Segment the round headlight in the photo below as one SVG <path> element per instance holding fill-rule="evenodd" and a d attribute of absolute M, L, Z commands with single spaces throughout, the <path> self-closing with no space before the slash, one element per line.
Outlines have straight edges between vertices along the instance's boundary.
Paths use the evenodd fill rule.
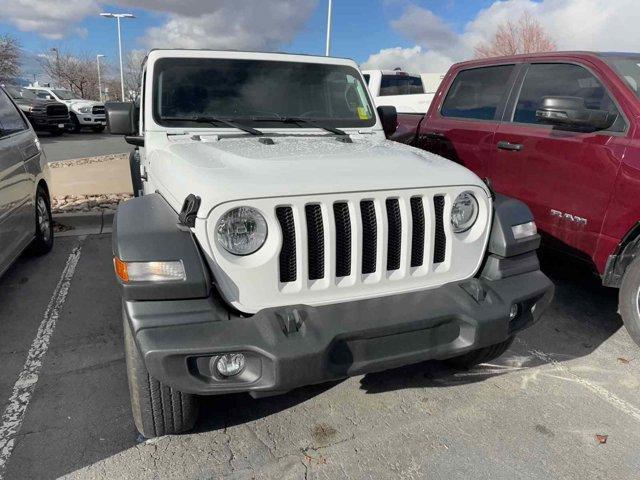
<path fill-rule="evenodd" d="M 226 250 L 231 253 L 239 256 L 252 254 L 261 248 L 266 241 L 267 233 L 267 224 L 264 218 L 256 209 L 249 207 L 238 207 L 227 212 L 221 217 L 216 226 L 215 233 L 217 242 Z"/>
<path fill-rule="evenodd" d="M 464 192 L 457 196 L 453 204 L 451 214 L 451 223 L 455 233 L 461 233 L 470 229 L 475 223 L 478 217 L 478 203 L 474 196 L 469 192 Z"/>

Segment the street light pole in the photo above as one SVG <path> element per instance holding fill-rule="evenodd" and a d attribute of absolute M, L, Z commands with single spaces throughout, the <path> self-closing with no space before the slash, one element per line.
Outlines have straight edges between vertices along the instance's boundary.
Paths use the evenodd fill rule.
<path fill-rule="evenodd" d="M 326 39 L 326 43 L 325 56 L 329 56 L 330 54 L 331 34 L 332 12 L 332 0 L 328 0 L 328 9 L 327 22 Z"/>
<path fill-rule="evenodd" d="M 98 82 L 99 94 L 99 98 L 101 103 L 103 102 L 103 98 L 101 82 L 100 67 L 100 58 L 104 57 L 105 56 L 101 54 L 97 54 L 96 56 L 97 68 Z"/>
<path fill-rule="evenodd" d="M 51 51 L 55 52 L 56 58 L 56 74 L 55 72 L 56 78 L 56 87 L 60 87 L 62 86 L 60 80 L 60 71 L 59 56 L 59 52 L 58 48 L 53 47 L 52 49 L 51 47 Z"/>
<path fill-rule="evenodd" d="M 120 75 L 121 85 L 121 101 L 124 101 L 124 78 L 123 67 L 122 50 L 121 29 L 120 20 L 123 18 L 135 18 L 134 14 L 124 14 L 104 13 L 99 14 L 106 18 L 115 18 L 117 21 L 118 43 L 119 53 Z"/>

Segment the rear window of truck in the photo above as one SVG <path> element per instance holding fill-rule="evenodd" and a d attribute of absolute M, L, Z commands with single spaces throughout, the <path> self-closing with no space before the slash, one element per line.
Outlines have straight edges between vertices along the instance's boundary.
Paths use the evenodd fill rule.
<path fill-rule="evenodd" d="M 405 75 L 399 75 L 382 75 L 379 97 L 380 96 L 409 95 L 414 94 L 424 94 L 424 89 L 422 81 L 420 77 Z"/>
<path fill-rule="evenodd" d="M 515 65 L 502 65 L 495 66 L 474 68 L 459 72 L 452 84 L 448 92 L 440 112 L 442 116 L 447 117 L 464 118 L 484 120 L 493 120 L 498 106 L 507 91 L 509 78 Z"/>

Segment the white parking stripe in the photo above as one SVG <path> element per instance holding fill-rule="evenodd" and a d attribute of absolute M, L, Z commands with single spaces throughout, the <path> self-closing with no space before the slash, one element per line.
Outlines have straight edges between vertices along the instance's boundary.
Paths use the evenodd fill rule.
<path fill-rule="evenodd" d="M 65 302 L 73 276 L 81 254 L 81 248 L 85 237 L 79 237 L 79 241 L 69 256 L 58 283 L 49 302 L 44 314 L 36 336 L 31 345 L 23 369 L 14 385 L 12 393 L 7 406 L 2 415 L 0 427 L 0 480 L 3 478 L 6 464 L 12 453 L 15 443 L 15 439 L 20 429 L 33 392 L 39 377 L 43 359 L 48 350 L 51 338 L 61 309 Z"/>

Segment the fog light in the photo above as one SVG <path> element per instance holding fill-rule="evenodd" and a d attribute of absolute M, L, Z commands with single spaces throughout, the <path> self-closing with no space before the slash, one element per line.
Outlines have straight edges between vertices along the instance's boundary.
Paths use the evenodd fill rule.
<path fill-rule="evenodd" d="M 515 319 L 518 316 L 519 312 L 519 305 L 517 304 L 513 304 L 510 308 L 509 316 L 509 320 L 511 321 Z"/>
<path fill-rule="evenodd" d="M 221 376 L 228 377 L 233 376 L 239 374 L 244 369 L 245 365 L 245 358 L 243 354 L 239 353 L 234 353 L 230 354 L 224 354 L 219 357 L 216 363 L 216 369 Z"/>

